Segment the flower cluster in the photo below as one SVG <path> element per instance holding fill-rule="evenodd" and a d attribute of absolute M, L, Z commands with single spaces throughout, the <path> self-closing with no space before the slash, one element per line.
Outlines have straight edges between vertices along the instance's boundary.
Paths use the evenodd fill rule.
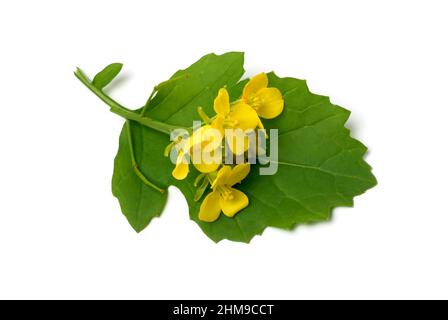
<path fill-rule="evenodd" d="M 250 171 L 250 165 L 247 159 L 247 155 L 250 143 L 249 136 L 250 132 L 260 131 L 265 134 L 264 127 L 260 118 L 269 119 L 275 118 L 282 113 L 284 105 L 282 94 L 277 88 L 268 87 L 268 77 L 264 72 L 249 80 L 243 90 L 242 96 L 238 100 L 231 102 L 226 88 L 221 88 L 214 100 L 214 110 L 217 114 L 211 118 L 201 109 L 197 109 L 204 123 L 187 138 L 175 141 L 169 145 L 168 149 L 175 147 L 177 156 L 176 165 L 172 173 L 173 177 L 179 180 L 185 179 L 190 171 L 189 165 L 190 161 L 200 173 L 194 183 L 197 190 L 194 201 L 199 201 L 207 190 L 211 188 L 212 191 L 207 194 L 200 207 L 199 220 L 210 222 L 217 220 L 222 212 L 228 217 L 232 217 L 241 210 L 248 206 L 249 198 L 233 186 L 246 178 Z M 242 160 L 234 165 L 228 165 L 229 161 L 224 161 L 222 151 L 227 146 L 232 154 Z"/>

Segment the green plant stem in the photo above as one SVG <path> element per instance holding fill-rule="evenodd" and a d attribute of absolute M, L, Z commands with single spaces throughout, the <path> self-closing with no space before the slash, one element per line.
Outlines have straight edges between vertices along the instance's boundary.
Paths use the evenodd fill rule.
<path fill-rule="evenodd" d="M 132 167 L 135 173 L 145 185 L 146 185 L 153 188 L 161 193 L 165 193 L 165 190 L 156 186 L 156 185 L 149 181 L 141 171 L 138 166 L 135 156 L 132 137 L 131 126 L 130 120 L 126 120 L 126 126 L 128 142 L 130 154 L 131 159 Z"/>
<path fill-rule="evenodd" d="M 169 135 L 171 131 L 183 127 L 168 124 L 143 116 L 125 107 L 107 95 L 101 90 L 95 87 L 81 69 L 77 68 L 77 69 L 74 73 L 77 78 L 92 92 L 105 103 L 110 106 L 110 111 L 128 120 L 132 120 L 137 122 L 145 126 L 155 130 Z"/>
<path fill-rule="evenodd" d="M 133 144 L 130 120 L 135 121 L 143 125 L 155 130 L 169 135 L 172 130 L 179 128 L 179 127 L 160 122 L 147 117 L 144 117 L 133 111 L 125 107 L 107 95 L 101 90 L 94 86 L 81 69 L 78 68 L 74 73 L 77 78 L 92 92 L 110 107 L 110 111 L 126 119 L 126 126 L 129 149 L 131 160 L 132 168 L 134 172 L 144 184 L 164 194 L 164 189 L 160 188 L 148 180 L 139 168 L 135 157 L 135 153 Z"/>
<path fill-rule="evenodd" d="M 157 121 L 147 117 L 144 117 L 130 110 L 119 108 L 114 106 L 109 110 L 112 112 L 128 120 L 132 120 L 152 129 L 169 135 L 171 131 L 182 127 L 170 125 L 159 121 Z"/>

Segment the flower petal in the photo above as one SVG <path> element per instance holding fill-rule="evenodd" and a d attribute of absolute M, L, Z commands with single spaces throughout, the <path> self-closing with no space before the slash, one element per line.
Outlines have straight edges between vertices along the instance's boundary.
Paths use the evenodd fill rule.
<path fill-rule="evenodd" d="M 251 95 L 256 93 L 260 90 L 264 88 L 267 88 L 268 84 L 268 78 L 266 74 L 264 73 L 260 73 L 249 80 L 249 81 L 245 86 L 243 92 L 243 99 L 248 99 Z"/>
<path fill-rule="evenodd" d="M 224 214 L 229 217 L 232 217 L 237 213 L 249 205 L 249 200 L 247 196 L 242 192 L 236 189 L 232 188 L 230 188 L 232 197 L 225 198 L 221 196 L 219 201 L 220 205 L 221 208 Z"/>
<path fill-rule="evenodd" d="M 212 127 L 220 132 L 223 137 L 224 133 L 224 120 L 225 120 L 224 116 L 218 114 L 214 120 L 213 120 L 211 125 Z"/>
<path fill-rule="evenodd" d="M 193 148 L 196 147 L 201 144 L 204 139 L 204 133 L 212 126 L 208 125 L 206 125 L 195 129 L 193 133 L 190 138 L 190 140 L 188 143 L 189 148 Z"/>
<path fill-rule="evenodd" d="M 199 216 L 200 221 L 211 222 L 217 220 L 221 212 L 220 201 L 220 196 L 219 192 L 215 191 L 213 191 L 206 196 L 200 207 Z"/>
<path fill-rule="evenodd" d="M 213 150 L 221 146 L 223 135 L 220 129 L 216 128 L 212 125 L 208 125 L 203 127 L 201 138 L 201 143 L 204 145 L 209 145 Z"/>
<path fill-rule="evenodd" d="M 249 144 L 250 140 L 248 136 L 244 134 L 243 130 L 238 129 L 236 130 L 226 130 L 225 135 L 227 147 L 228 146 L 234 155 L 241 155 L 249 149 Z"/>
<path fill-rule="evenodd" d="M 229 119 L 236 121 L 236 128 L 239 128 L 243 130 L 255 129 L 259 122 L 259 118 L 257 112 L 251 107 L 245 103 L 242 102 L 235 105 L 229 115 Z"/>
<path fill-rule="evenodd" d="M 248 163 L 243 163 L 236 165 L 231 171 L 227 177 L 226 185 L 231 186 L 235 185 L 235 184 L 240 182 L 244 179 L 246 178 L 250 171 L 250 164 Z"/>
<path fill-rule="evenodd" d="M 194 144 L 190 151 L 191 155 L 190 157 L 192 161 L 191 161 L 198 170 L 203 173 L 207 173 L 212 172 L 218 169 L 222 162 L 222 141 L 223 137 L 219 131 L 211 126 L 204 126 L 200 136 L 197 140 L 201 143 Z"/>
<path fill-rule="evenodd" d="M 177 159 L 176 166 L 172 172 L 173 177 L 178 180 L 182 180 L 186 178 L 189 172 L 189 165 L 187 160 L 182 151 L 180 151 Z"/>
<path fill-rule="evenodd" d="M 284 106 L 284 101 L 281 92 L 276 88 L 265 88 L 260 90 L 257 94 L 261 101 L 261 104 L 258 106 L 257 111 L 258 115 L 263 118 L 270 119 L 274 118 L 281 114 L 283 110 Z"/>
<path fill-rule="evenodd" d="M 231 171 L 231 167 L 226 165 L 225 164 L 218 172 L 216 178 L 213 182 L 211 187 L 214 189 L 219 186 L 224 185 L 224 184 L 227 180 L 227 178 Z"/>
<path fill-rule="evenodd" d="M 206 161 L 202 161 L 199 163 L 194 163 L 195 168 L 202 173 L 209 173 L 217 170 L 221 164 L 221 162 L 217 160 L 213 161 L 209 161 L 211 162 Z"/>
<path fill-rule="evenodd" d="M 214 101 L 214 109 L 216 113 L 220 115 L 225 116 L 230 112 L 230 106 L 229 95 L 226 89 L 222 87 L 219 91 L 217 96 Z"/>

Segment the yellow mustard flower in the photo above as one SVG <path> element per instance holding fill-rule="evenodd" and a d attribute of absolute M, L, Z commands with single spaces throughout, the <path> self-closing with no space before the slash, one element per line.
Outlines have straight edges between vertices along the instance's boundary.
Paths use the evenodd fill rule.
<path fill-rule="evenodd" d="M 189 162 L 190 158 L 197 170 L 203 173 L 209 173 L 217 170 L 222 162 L 221 147 L 222 141 L 222 137 L 221 133 L 210 125 L 206 125 L 196 130 L 195 130 L 192 136 L 179 142 L 178 145 L 178 155 L 175 168 L 172 172 L 173 177 L 178 180 L 182 180 L 186 178 L 189 172 Z"/>
<path fill-rule="evenodd" d="M 213 191 L 207 195 L 200 207 L 199 219 L 206 222 L 213 222 L 219 218 L 221 211 L 228 217 L 232 217 L 241 210 L 248 206 L 249 200 L 247 196 L 242 192 L 232 187 L 234 185 L 242 181 L 250 172 L 250 164 L 246 163 L 239 164 L 232 168 L 229 166 L 223 166 L 218 172 L 216 177 L 211 186 Z"/>
<path fill-rule="evenodd" d="M 233 129 L 234 131 L 230 135 L 227 131 L 227 141 L 233 153 L 238 154 L 247 151 L 249 145 L 247 136 L 245 136 L 245 131 L 255 129 L 259 123 L 258 115 L 254 109 L 242 101 L 240 101 L 231 107 L 230 102 L 229 95 L 226 89 L 222 87 L 219 91 L 217 96 L 214 101 L 214 109 L 217 114 L 216 118 L 212 121 L 212 126 L 224 134 L 224 129 Z"/>
<path fill-rule="evenodd" d="M 284 106 L 284 101 L 281 93 L 279 89 L 272 87 L 268 87 L 268 78 L 265 73 L 261 73 L 250 79 L 250 81 L 245 86 L 243 91 L 242 100 L 244 103 L 252 107 L 261 118 L 271 119 L 276 117 L 282 113 Z M 258 119 L 258 126 L 263 128 L 262 122 Z"/>
<path fill-rule="evenodd" d="M 258 123 L 258 118 L 257 114 L 254 109 L 242 101 L 235 104 L 231 109 L 229 95 L 225 88 L 221 88 L 219 91 L 217 96 L 214 101 L 214 109 L 217 114 L 216 118 L 212 123 L 213 127 L 221 131 L 224 129 L 240 129 L 242 130 L 255 129 Z"/>

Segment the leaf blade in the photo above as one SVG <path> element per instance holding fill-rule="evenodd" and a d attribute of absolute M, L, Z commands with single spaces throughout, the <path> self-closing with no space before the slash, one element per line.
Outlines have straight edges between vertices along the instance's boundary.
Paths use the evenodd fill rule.
<path fill-rule="evenodd" d="M 95 75 L 94 80 L 93 78 L 92 83 L 96 88 L 101 90 L 109 84 L 120 72 L 124 64 L 120 63 L 112 63 L 107 66 L 101 71 Z"/>

